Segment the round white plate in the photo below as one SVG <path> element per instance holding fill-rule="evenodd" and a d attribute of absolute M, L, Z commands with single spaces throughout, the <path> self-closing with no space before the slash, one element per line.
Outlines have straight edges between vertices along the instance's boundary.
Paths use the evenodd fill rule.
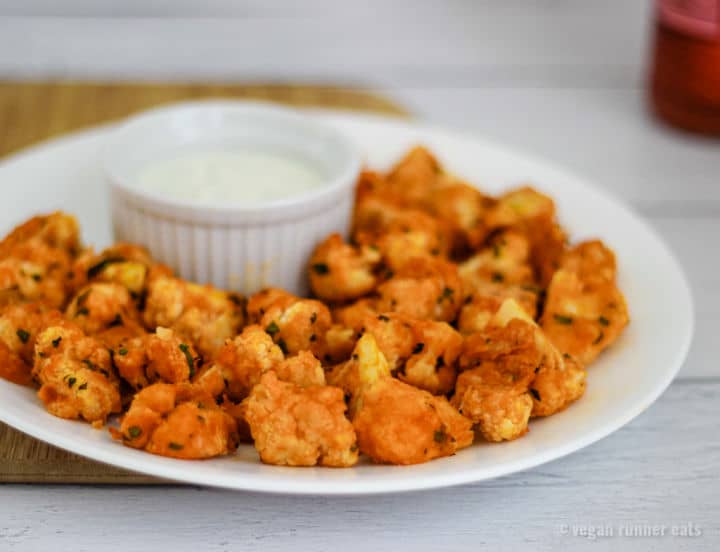
<path fill-rule="evenodd" d="M 32 390 L 0 380 L 0 420 L 32 436 L 72 452 L 116 466 L 177 481 L 236 489 L 293 494 L 370 494 L 434 488 L 483 480 L 530 468 L 578 450 L 615 431 L 645 410 L 670 383 L 686 356 L 691 339 L 693 324 L 692 299 L 683 273 L 666 246 L 647 225 L 623 205 L 575 175 L 542 160 L 476 138 L 379 117 L 326 112 L 317 114 L 353 137 L 363 149 L 370 167 L 386 167 L 412 145 L 421 142 L 435 152 L 450 170 L 494 194 L 510 186 L 527 181 L 553 196 L 557 203 L 561 219 L 574 240 L 599 236 L 616 251 L 619 267 L 619 284 L 629 303 L 631 323 L 621 339 L 590 368 L 586 396 L 566 410 L 550 418 L 531 421 L 530 431 L 524 438 L 505 444 L 477 444 L 451 457 L 412 467 L 377 466 L 366 462 L 351 469 L 287 468 L 262 465 L 251 445 L 243 445 L 235 456 L 205 461 L 185 461 L 159 457 L 122 446 L 111 440 L 107 430 L 93 430 L 88 424 L 57 419 L 46 412 Z M 0 163 L 0 180 L 3 195 L 0 204 L 0 231 L 4 233 L 28 216 L 61 208 L 79 216 L 85 241 L 102 248 L 111 242 L 108 195 L 96 161 L 107 129 L 99 128 L 36 146 Z"/>

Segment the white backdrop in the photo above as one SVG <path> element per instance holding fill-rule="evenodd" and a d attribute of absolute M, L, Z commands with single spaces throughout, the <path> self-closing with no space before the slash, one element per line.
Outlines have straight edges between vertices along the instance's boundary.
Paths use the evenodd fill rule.
<path fill-rule="evenodd" d="M 252 80 L 294 79 L 336 82 L 387 88 L 484 87 L 637 87 L 641 82 L 649 16 L 649 0 L 370 0 L 363 2 L 343 0 L 207 0 L 0 0 L 0 77 L 33 77 Z"/>

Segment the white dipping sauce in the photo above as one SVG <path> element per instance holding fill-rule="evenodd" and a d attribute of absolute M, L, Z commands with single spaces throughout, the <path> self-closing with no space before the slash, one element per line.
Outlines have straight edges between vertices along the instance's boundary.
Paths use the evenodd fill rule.
<path fill-rule="evenodd" d="M 299 195 L 317 188 L 323 184 L 323 173 L 310 162 L 291 156 L 264 150 L 246 149 L 247 150 L 186 152 L 179 156 L 154 161 L 142 167 L 138 174 L 138 186 L 147 191 L 164 196 L 197 203 L 219 203 L 258 204 Z"/>

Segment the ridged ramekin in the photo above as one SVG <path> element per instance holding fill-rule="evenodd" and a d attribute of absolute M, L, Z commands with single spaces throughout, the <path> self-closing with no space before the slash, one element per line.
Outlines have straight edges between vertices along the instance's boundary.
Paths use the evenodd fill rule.
<path fill-rule="evenodd" d="M 307 292 L 307 261 L 315 244 L 331 232 L 347 233 L 354 194 L 354 184 L 360 169 L 361 159 L 355 145 L 338 131 L 298 111 L 262 103 L 233 101 L 201 101 L 183 103 L 148 111 L 131 118 L 111 132 L 102 155 L 105 172 L 110 184 L 113 228 L 116 239 L 140 244 L 148 248 L 155 259 L 170 266 L 183 278 L 243 293 L 251 293 L 265 286 L 278 286 L 299 295 Z M 139 187 L 135 180 L 142 165 L 183 148 L 191 149 L 196 144 L 201 148 L 244 146 L 278 148 L 306 158 L 320 167 L 326 179 L 323 185 L 305 194 L 257 205 L 225 204 L 196 204 L 152 193 Z"/>

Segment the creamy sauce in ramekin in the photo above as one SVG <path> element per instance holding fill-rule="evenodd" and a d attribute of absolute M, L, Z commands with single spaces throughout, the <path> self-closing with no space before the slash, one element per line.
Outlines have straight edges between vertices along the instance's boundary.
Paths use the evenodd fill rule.
<path fill-rule="evenodd" d="M 217 203 L 260 204 L 300 195 L 320 187 L 324 181 L 322 172 L 309 161 L 279 152 L 256 149 L 240 149 L 236 150 L 216 150 L 185 152 L 181 155 L 155 160 L 142 166 L 138 172 L 136 185 L 146 191 L 181 200 L 198 203 Z"/>

